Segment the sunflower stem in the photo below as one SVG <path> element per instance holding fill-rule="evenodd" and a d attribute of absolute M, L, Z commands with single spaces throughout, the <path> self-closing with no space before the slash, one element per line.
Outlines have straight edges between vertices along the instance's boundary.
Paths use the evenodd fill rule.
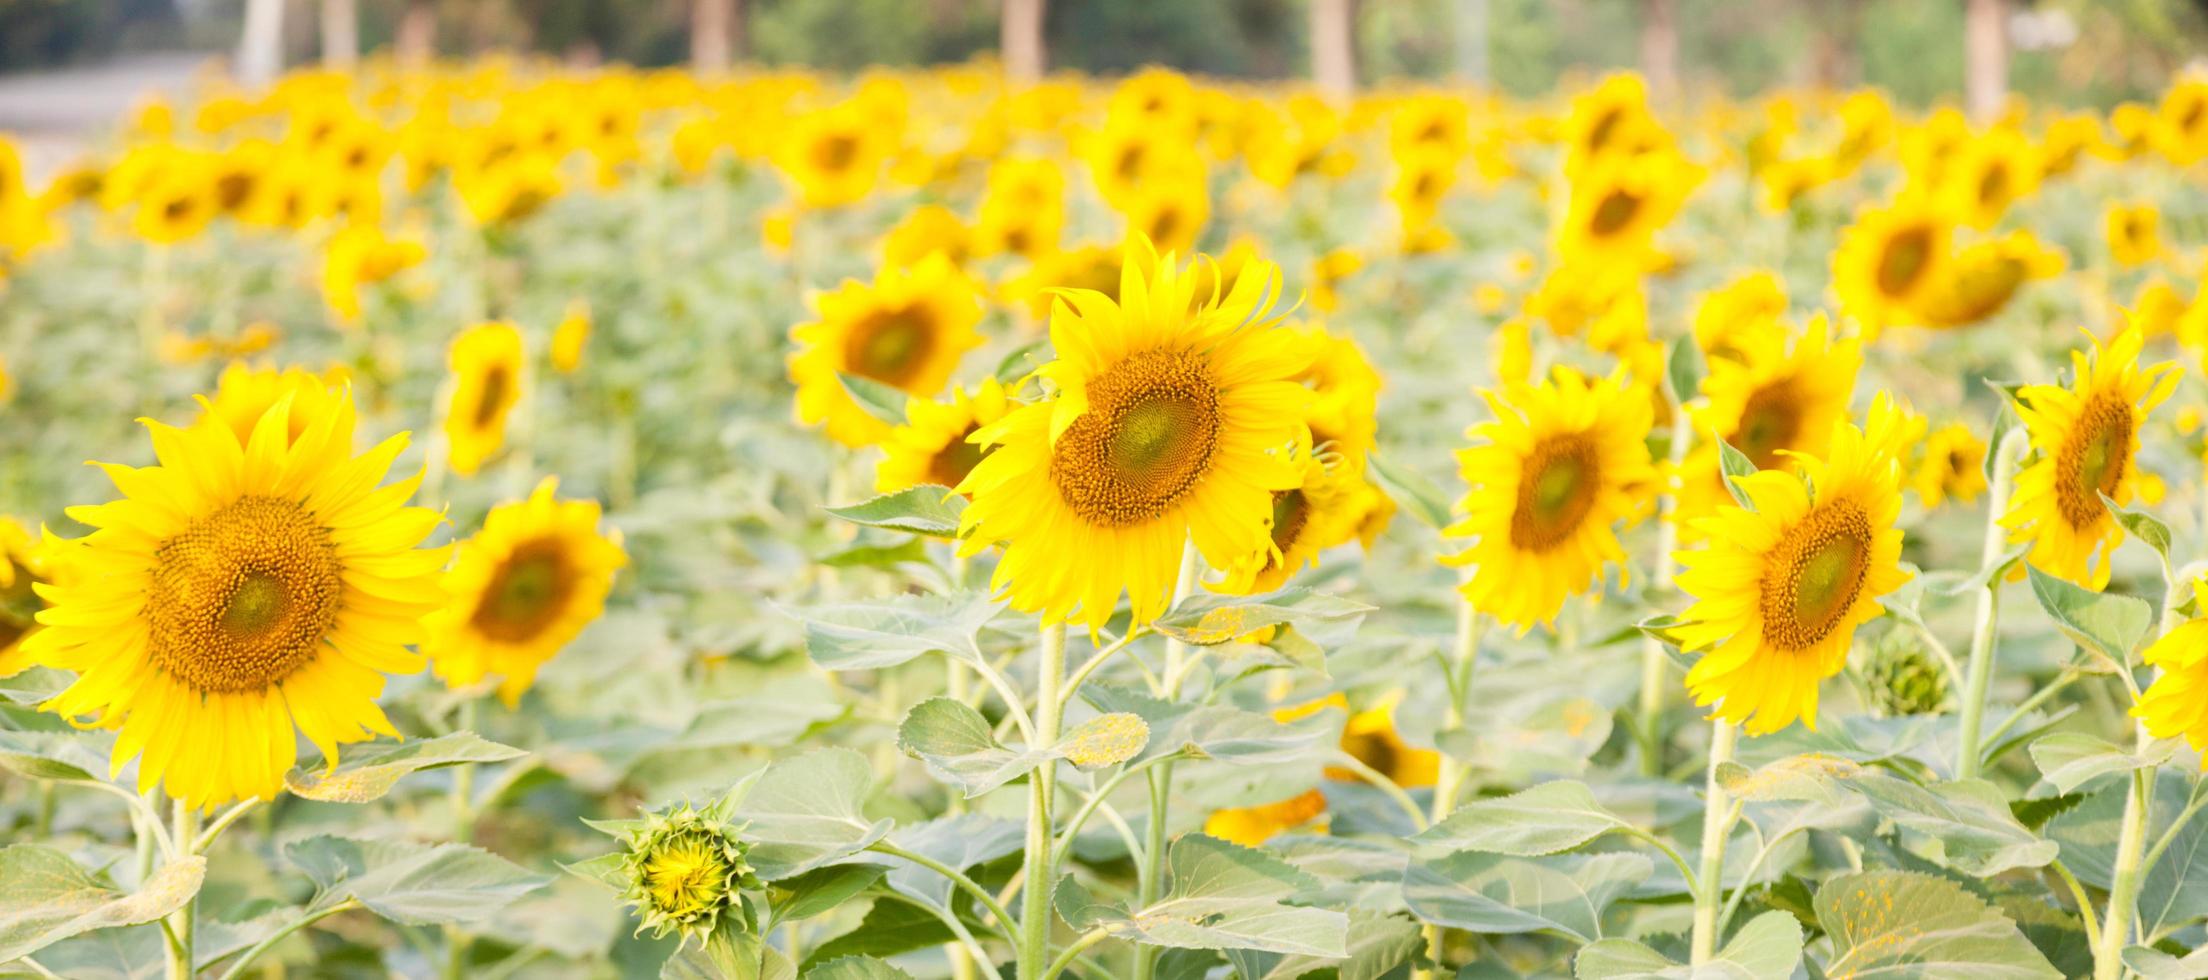
<path fill-rule="evenodd" d="M 2126 971 L 2120 955 L 2130 942 L 2141 883 L 2142 854 L 2149 804 L 2147 795 L 2153 770 L 2137 770 L 2132 773 L 2117 844 L 2107 907 L 2097 945 L 2094 949 L 2095 980 L 2120 980 Z M 2142 748 L 2148 738 L 2141 732 Z"/>
<path fill-rule="evenodd" d="M 1172 764 L 1166 761 L 1148 772 L 1149 810 L 1146 819 L 1145 847 L 1138 870 L 1138 907 L 1146 908 L 1157 900 L 1162 891 L 1166 846 L 1166 815 L 1171 795 Z M 1169 636 L 1166 643 L 1165 664 L 1158 693 L 1165 700 L 1176 701 L 1187 651 L 1184 642 Z M 1202 567 L 1200 556 L 1192 541 L 1186 541 L 1175 584 L 1174 606 L 1190 595 Z M 1135 954 L 1133 980 L 1152 980 L 1156 965 L 1157 947 L 1138 944 Z"/>
<path fill-rule="evenodd" d="M 1035 980 L 1047 970 L 1052 894 L 1055 878 L 1053 850 L 1052 798 L 1055 788 L 1055 759 L 1042 764 L 1029 774 L 1030 798 L 1022 891 L 1021 936 L 1017 975 L 1024 980 Z M 1042 627 L 1036 691 L 1035 736 L 1030 746 L 1038 751 L 1056 743 L 1060 724 L 1059 693 L 1065 674 L 1065 626 L 1061 623 Z"/>
<path fill-rule="evenodd" d="M 1470 687 L 1477 661 L 1482 622 L 1471 603 L 1459 597 L 1454 640 L 1450 655 L 1444 663 L 1447 699 L 1441 731 L 1446 732 L 1463 726 Z M 1427 825 L 1439 824 L 1453 811 L 1466 774 L 1463 764 L 1445 752 L 1441 752 Z M 1436 970 L 1442 966 L 1447 931 L 1441 925 L 1429 925 L 1424 928 L 1425 943 Z M 1431 977 L 1432 971 L 1420 970 L 1417 976 Z"/>
<path fill-rule="evenodd" d="M 1651 596 L 1659 599 L 1671 590 L 1676 568 L 1679 496 L 1672 483 L 1683 467 L 1694 434 L 1683 406 L 1674 406 L 1664 490 L 1658 500 L 1659 516 L 1657 550 L 1647 589 Z M 1662 641 L 1651 634 L 1642 638 L 1642 672 L 1637 714 L 1642 774 L 1649 776 L 1661 776 L 1664 764 L 1662 717 L 1665 706 L 1667 658 Z"/>
<path fill-rule="evenodd" d="M 1958 779 L 1976 778 L 1980 774 L 1983 754 L 1981 738 L 1997 628 L 2000 575 L 1992 576 L 1979 596 L 1966 675 L 1966 689 L 1961 707 L 1959 745 L 1956 772 Z M 1988 511 L 1981 553 L 1981 568 L 1999 559 L 2008 540 L 2001 522 L 2013 487 L 2014 469 L 2027 444 L 2024 431 L 2020 426 L 2005 434 L 1993 451 L 1993 481 L 1987 496 Z"/>
<path fill-rule="evenodd" d="M 1718 769 L 1732 759 L 1739 729 L 1720 718 L 1713 722 L 1705 787 L 1705 810 L 1701 841 L 1700 869 L 1695 882 L 1695 905 L 1692 924 L 1690 965 L 1699 966 L 1710 961 L 1718 946 L 1718 915 L 1724 886 L 1723 875 L 1726 839 L 1735 812 L 1718 778 Z"/>
<path fill-rule="evenodd" d="M 169 916 L 167 921 L 168 949 L 168 977 L 172 980 L 187 980 L 196 975 L 194 953 L 194 924 L 196 899 L 188 899 L 180 908 Z M 180 842 L 194 841 L 199 837 L 200 815 L 198 810 L 181 800 L 173 802 L 173 819 L 172 840 Z M 180 844 L 176 860 L 187 859 L 189 854 Z"/>

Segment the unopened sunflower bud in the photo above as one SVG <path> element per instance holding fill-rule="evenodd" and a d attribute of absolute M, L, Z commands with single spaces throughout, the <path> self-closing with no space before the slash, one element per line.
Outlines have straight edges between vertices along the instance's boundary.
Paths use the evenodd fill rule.
<path fill-rule="evenodd" d="M 1149 729 L 1144 719 L 1131 713 L 1116 712 L 1102 715 L 1084 724 L 1068 735 L 1062 744 L 1065 757 L 1080 769 L 1094 769 L 1119 764 L 1136 756 L 1147 744 Z"/>
<path fill-rule="evenodd" d="M 1942 709 L 1947 697 L 1947 678 L 1940 665 L 1928 653 L 1919 639 L 1907 630 L 1893 630 L 1880 640 L 1866 672 L 1872 707 L 1888 717 L 1935 714 Z"/>
<path fill-rule="evenodd" d="M 623 868 L 628 883 L 623 896 L 641 918 L 637 931 L 651 929 L 655 938 L 678 932 L 684 945 L 694 937 L 702 942 L 719 926 L 724 915 L 734 915 L 749 929 L 753 921 L 742 890 L 762 888 L 747 860 L 749 845 L 738 836 L 743 826 L 730 822 L 716 805 L 700 811 L 685 804 L 646 816 L 645 826 L 630 833 Z"/>

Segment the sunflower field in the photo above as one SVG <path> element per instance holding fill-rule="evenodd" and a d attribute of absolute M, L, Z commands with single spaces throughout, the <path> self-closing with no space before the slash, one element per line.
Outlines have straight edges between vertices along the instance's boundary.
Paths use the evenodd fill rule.
<path fill-rule="evenodd" d="M 1788 91 L 1676 108 L 1624 73 L 1527 101 L 1449 87 L 1383 87 L 1349 98 L 1165 71 L 1009 85 L 993 63 L 844 76 L 762 69 L 721 76 L 492 60 L 413 69 L 378 61 L 146 103 L 74 166 L 35 178 L 0 139 L 0 958 L 5 978 L 574 977 L 1034 980 L 2208 977 L 2208 401 L 2208 76 L 2103 114 L 2013 102 L 1995 119 L 1899 108 L 1877 91 Z"/>

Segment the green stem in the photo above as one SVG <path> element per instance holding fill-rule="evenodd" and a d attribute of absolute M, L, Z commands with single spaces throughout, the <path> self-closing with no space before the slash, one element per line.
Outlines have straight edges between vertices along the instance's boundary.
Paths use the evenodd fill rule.
<path fill-rule="evenodd" d="M 1126 648 L 1135 640 L 1150 633 L 1146 627 L 1136 626 L 1130 628 L 1124 636 L 1098 649 L 1071 674 L 1061 692 L 1059 709 L 1062 714 L 1090 675 L 1113 656 Z"/>
<path fill-rule="evenodd" d="M 1700 869 L 1696 882 L 1690 965 L 1698 966 L 1709 962 L 1717 949 L 1719 900 L 1723 891 L 1724 851 L 1733 811 L 1717 775 L 1720 766 L 1732 760 L 1738 729 L 1722 719 L 1713 722 L 1705 789 L 1706 802 L 1701 842 Z"/>
<path fill-rule="evenodd" d="M 1081 807 L 1075 811 L 1059 834 L 1055 860 L 1063 862 L 1070 851 L 1075 838 L 1090 817 L 1107 804 L 1107 799 L 1125 780 L 1159 765 L 1167 764 L 1180 757 L 1178 753 L 1170 753 L 1121 768 L 1085 799 Z M 1140 851 L 1135 851 L 1134 856 L 1140 861 Z"/>
<path fill-rule="evenodd" d="M 167 933 L 169 938 L 167 966 L 169 980 L 188 980 L 196 974 L 194 955 L 194 927 L 196 900 L 188 900 L 167 918 Z M 199 835 L 200 815 L 198 810 L 178 799 L 173 804 L 173 821 L 171 840 L 178 842 L 196 841 Z"/>
<path fill-rule="evenodd" d="M 866 848 L 871 851 L 907 860 L 940 874 L 960 890 L 966 892 L 994 917 L 1000 928 L 1009 931 L 1015 921 L 996 897 L 960 871 L 925 855 L 910 851 L 886 841 L 879 841 Z"/>
<path fill-rule="evenodd" d="M 1079 955 L 1090 947 L 1107 938 L 1108 934 L 1102 930 L 1094 930 L 1083 935 L 1065 949 L 1050 965 L 1043 974 L 1041 980 L 1053 980 L 1072 964 Z"/>
<path fill-rule="evenodd" d="M 1172 763 L 1165 763 L 1154 768 L 1148 773 L 1149 806 L 1142 863 L 1138 865 L 1137 907 L 1149 907 L 1161 894 L 1166 854 L 1166 820 L 1171 794 Z M 1162 681 L 1156 688 L 1158 696 L 1168 701 L 1178 701 L 1178 687 L 1187 653 L 1186 644 L 1168 636 Z M 1202 566 L 1198 552 L 1191 541 L 1184 543 L 1182 560 L 1176 581 L 1174 605 L 1191 594 Z M 1137 945 L 1132 980 L 1153 980 L 1158 949 L 1148 945 Z"/>
<path fill-rule="evenodd" d="M 1029 774 L 1030 796 L 1023 879 L 1018 976 L 1024 980 L 1037 980 L 1046 968 L 1050 933 L 1052 891 L 1055 881 L 1053 854 L 1054 830 L 1052 812 L 1056 765 L 1054 760 L 1039 766 Z M 1043 626 L 1036 688 L 1035 737 L 1030 746 L 1039 750 L 1055 744 L 1060 734 L 1059 693 L 1065 678 L 1065 625 Z"/>
<path fill-rule="evenodd" d="M 1423 831 L 1430 825 L 1427 814 L 1401 786 L 1388 776 L 1347 752 L 1336 752 L 1328 761 L 1335 766 L 1352 772 L 1387 796 L 1404 812 L 1415 831 Z"/>
<path fill-rule="evenodd" d="M 2078 909 L 2090 949 L 2098 949 L 2100 942 L 2100 934 L 2097 916 L 2085 888 L 2072 872 L 2058 858 L 2049 865 L 2066 884 Z"/>
<path fill-rule="evenodd" d="M 200 831 L 196 839 L 183 845 L 188 853 L 197 854 L 203 853 L 212 846 L 224 830 L 248 813 L 255 809 L 262 801 L 250 798 L 239 802 L 221 814 Z"/>
<path fill-rule="evenodd" d="M 2133 771 L 2120 828 L 2106 911 L 2098 943 L 2094 948 L 2095 980 L 2120 980 L 2126 970 L 2120 956 L 2130 940 L 2141 882 L 2142 853 L 2148 809 L 2147 790 L 2152 771 Z"/>
<path fill-rule="evenodd" d="M 1992 576 L 1979 596 L 1967 669 L 1965 694 L 1961 708 L 1959 745 L 1956 772 L 1958 779 L 1976 778 L 1982 770 L 1982 726 L 1992 671 L 1993 651 L 1997 630 L 2000 575 Z M 2012 492 L 2015 464 L 2028 445 L 2024 430 L 2019 426 L 2005 435 L 1994 451 L 1992 486 L 1987 497 L 1987 516 L 1981 552 L 1981 569 L 1999 559 L 2007 542 L 2007 533 L 2000 523 Z"/>
<path fill-rule="evenodd" d="M 336 914 L 360 907 L 358 900 L 349 898 L 330 907 L 304 916 L 284 926 L 242 952 L 221 975 L 219 980 L 238 980 L 244 976 L 246 969 L 259 955 L 291 935 L 308 926 Z"/>
<path fill-rule="evenodd" d="M 1983 745 L 1998 746 L 2005 735 L 2026 716 L 2082 676 L 2081 672 L 2066 668 L 2056 679 L 2042 686 L 2016 708 L 1983 739 Z"/>
<path fill-rule="evenodd" d="M 1660 777 L 1664 763 L 1662 720 L 1668 688 L 1666 673 L 1668 659 L 1661 641 L 1653 636 L 1643 636 L 1641 683 L 1637 712 L 1642 774 Z M 1659 498 L 1659 521 L 1657 550 L 1652 566 L 1648 594 L 1658 602 L 1671 588 L 1676 569 L 1678 530 L 1678 494 L 1668 488 Z M 1693 440 L 1693 430 L 1683 406 L 1673 408 L 1669 451 L 1669 473 L 1680 472 Z M 1675 396 L 1685 400 L 1690 393 L 1678 392 Z"/>

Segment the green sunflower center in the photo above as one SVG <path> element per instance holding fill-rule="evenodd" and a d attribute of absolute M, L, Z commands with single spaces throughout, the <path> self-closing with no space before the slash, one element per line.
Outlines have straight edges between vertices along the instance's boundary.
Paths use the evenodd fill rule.
<path fill-rule="evenodd" d="M 893 386 L 909 384 L 925 364 L 934 346 L 934 332 L 923 310 L 908 308 L 878 312 L 856 323 L 845 339 L 845 361 L 854 373 Z"/>
<path fill-rule="evenodd" d="M 1831 635 L 1858 598 L 1867 582 L 1873 535 L 1867 514 L 1856 502 L 1843 500 L 1819 507 L 1786 531 L 1769 557 L 1760 587 L 1759 604 L 1765 644 L 1781 650 L 1796 651 L 1811 648 Z"/>
<path fill-rule="evenodd" d="M 295 501 L 250 495 L 214 511 L 160 546 L 145 598 L 149 657 L 156 666 L 202 693 L 232 693 L 267 689 L 311 661 L 335 625 L 343 593 L 342 568 L 328 529 Z"/>
<path fill-rule="evenodd" d="M 2062 520 L 2081 532 L 2098 526 L 2107 513 L 2099 495 L 2115 496 L 2122 486 L 2133 454 L 2133 407 L 2114 392 L 2100 392 L 2087 399 L 2070 434 L 2056 453 L 2056 506 Z"/>
<path fill-rule="evenodd" d="M 1522 461 L 1516 502 L 1511 517 L 1511 544 L 1524 550 L 1547 551 L 1566 541 L 1578 530 L 1595 503 L 1600 484 L 1600 464 L 1593 440 L 1581 432 L 1544 437 Z"/>
<path fill-rule="evenodd" d="M 1089 409 L 1069 425 L 1052 450 L 1048 473 L 1065 503 L 1081 518 L 1101 527 L 1126 527 L 1154 520 L 1192 491 L 1207 471 L 1217 451 L 1221 426 L 1219 392 L 1202 355 L 1190 351 L 1154 350 L 1131 355 L 1090 381 L 1088 388 Z"/>
<path fill-rule="evenodd" d="M 517 545 L 494 572 L 471 618 L 471 626 L 482 634 L 500 642 L 523 643 L 532 640 L 559 618 L 575 586 L 573 570 L 560 540 L 546 536 Z"/>

